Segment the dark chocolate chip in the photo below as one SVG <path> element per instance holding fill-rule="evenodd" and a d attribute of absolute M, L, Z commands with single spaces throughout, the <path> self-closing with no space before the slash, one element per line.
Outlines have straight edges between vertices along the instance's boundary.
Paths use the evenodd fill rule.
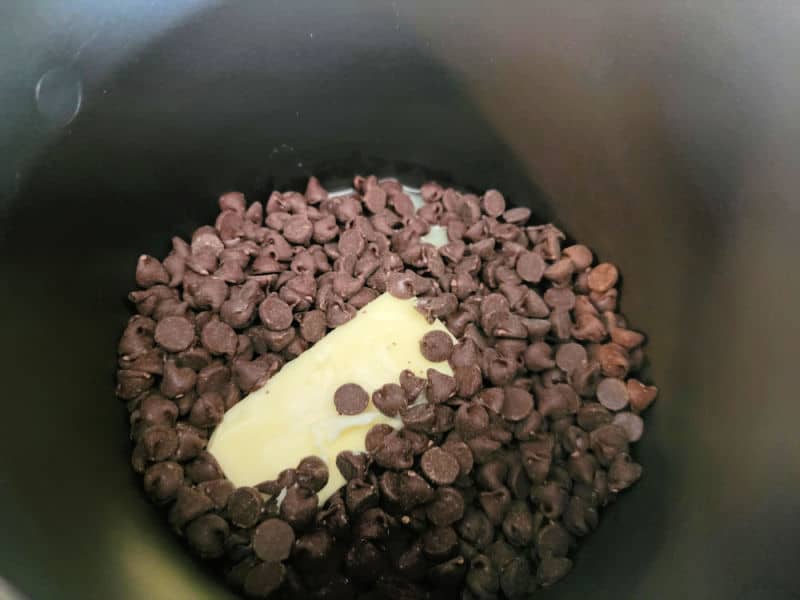
<path fill-rule="evenodd" d="M 608 484 L 610 492 L 619 492 L 633 485 L 642 476 L 642 466 L 633 461 L 627 452 L 621 452 L 615 456 L 610 465 L 608 471 Z"/>
<path fill-rule="evenodd" d="M 274 331 L 285 330 L 291 326 L 293 319 L 292 309 L 286 302 L 275 296 L 270 296 L 263 301 L 259 307 L 259 316 L 262 322 L 270 329 Z"/>
<path fill-rule="evenodd" d="M 298 465 L 296 471 L 297 483 L 301 486 L 305 487 L 315 492 L 319 492 L 327 483 L 329 479 L 329 471 L 325 462 L 320 458 L 316 456 L 309 456 L 302 459 Z"/>
<path fill-rule="evenodd" d="M 163 348 L 171 352 L 179 352 L 185 350 L 190 346 L 194 339 L 195 332 L 194 327 L 188 318 L 180 316 L 168 316 L 159 321 L 155 329 L 155 341 Z"/>
<path fill-rule="evenodd" d="M 145 491 L 150 499 L 157 504 L 162 504 L 171 501 L 177 493 L 183 482 L 183 469 L 177 462 L 167 461 L 155 464 L 149 467 L 145 473 L 144 478 L 144 485 Z"/>
<path fill-rule="evenodd" d="M 236 351 L 238 343 L 238 338 L 236 332 L 227 324 L 218 320 L 211 320 L 202 328 L 201 335 L 201 340 L 205 348 L 213 354 L 220 355 L 233 356 Z"/>
<path fill-rule="evenodd" d="M 180 531 L 186 524 L 200 516 L 213 510 L 213 503 L 205 494 L 191 487 L 181 487 L 178 491 L 176 500 L 169 512 L 169 520 L 172 526 Z"/>
<path fill-rule="evenodd" d="M 451 336 L 444 331 L 436 330 L 425 334 L 420 342 L 420 350 L 423 356 L 428 360 L 434 362 L 446 361 L 450 357 L 453 350 L 453 341 Z"/>
<path fill-rule="evenodd" d="M 524 389 L 516 386 L 509 386 L 505 388 L 503 408 L 502 413 L 504 418 L 510 421 L 515 422 L 522 421 L 530 414 L 533 409 L 533 396 Z"/>
<path fill-rule="evenodd" d="M 282 563 L 278 562 L 263 562 L 250 569 L 245 578 L 244 583 L 244 591 L 250 597 L 261 599 L 265 599 L 269 597 L 280 588 L 286 575 L 286 569 Z"/>
<path fill-rule="evenodd" d="M 359 385 L 354 383 L 348 383 L 340 386 L 336 391 L 334 395 L 334 402 L 337 412 L 342 415 L 355 415 L 359 414 L 365 410 L 369 402 L 369 396 L 365 390 Z"/>
<path fill-rule="evenodd" d="M 194 520 L 186 527 L 185 534 L 188 544 L 202 559 L 218 559 L 225 553 L 225 541 L 229 533 L 229 525 L 223 518 L 214 514 L 205 514 Z"/>
<path fill-rule="evenodd" d="M 261 559 L 267 562 L 277 562 L 285 560 L 289 557 L 295 541 L 295 535 L 291 526 L 281 519 L 274 518 L 263 521 L 256 529 L 253 534 L 253 549 L 256 555 Z"/>
<path fill-rule="evenodd" d="M 373 405 L 382 413 L 388 416 L 392 417 L 396 416 L 408 406 L 408 400 L 405 393 L 399 384 L 389 383 L 374 391 L 372 397 Z"/>
<path fill-rule="evenodd" d="M 303 529 L 309 525 L 313 520 L 318 508 L 318 496 L 312 491 L 295 484 L 287 489 L 286 494 L 280 506 L 280 516 L 293 527 L 299 529 Z"/>
<path fill-rule="evenodd" d="M 441 448 L 456 458 L 460 468 L 459 472 L 461 476 L 467 476 L 472 472 L 474 461 L 471 449 L 468 445 L 461 441 L 447 441 Z"/>
<path fill-rule="evenodd" d="M 449 526 L 440 526 L 429 529 L 422 536 L 423 550 L 426 556 L 435 562 L 441 562 L 451 557 L 458 548 L 458 537 L 454 529 Z"/>
<path fill-rule="evenodd" d="M 427 369 L 427 383 L 426 394 L 428 401 L 434 404 L 438 404 L 446 401 L 455 395 L 456 389 L 456 381 L 454 377 L 445 374 L 435 369 Z"/>
<path fill-rule="evenodd" d="M 475 437 L 487 429 L 489 425 L 489 416 L 485 408 L 481 404 L 471 403 L 459 405 L 455 418 L 455 429 L 466 439 Z"/>
<path fill-rule="evenodd" d="M 476 598 L 496 598 L 499 590 L 499 575 L 498 571 L 488 557 L 482 554 L 479 554 L 472 558 L 465 580 L 467 588 Z"/>
<path fill-rule="evenodd" d="M 426 506 L 426 514 L 430 522 L 435 526 L 442 526 L 451 525 L 460 520 L 463 516 L 465 508 L 465 503 L 462 494 L 456 489 L 452 487 L 437 487 L 433 500 Z"/>
<path fill-rule="evenodd" d="M 227 506 L 227 513 L 230 519 L 231 523 L 241 528 L 249 528 L 253 526 L 257 523 L 262 512 L 263 501 L 259 491 L 251 487 L 239 487 L 230 495 Z"/>
<path fill-rule="evenodd" d="M 454 456 L 439 447 L 434 447 L 424 453 L 420 461 L 420 468 L 427 478 L 433 483 L 437 485 L 448 485 L 453 483 L 459 475 L 460 469 L 459 463 Z"/>

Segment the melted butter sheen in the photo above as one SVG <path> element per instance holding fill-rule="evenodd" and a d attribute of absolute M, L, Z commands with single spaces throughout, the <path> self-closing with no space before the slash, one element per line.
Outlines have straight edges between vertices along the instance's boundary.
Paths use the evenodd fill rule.
<path fill-rule="evenodd" d="M 365 434 L 374 424 L 385 423 L 397 428 L 402 426 L 401 420 L 382 415 L 371 402 L 360 415 L 346 416 L 336 413 L 333 398 L 336 388 L 346 383 L 358 383 L 370 394 L 386 383 L 398 381 L 400 372 L 406 368 L 423 378 L 430 367 L 452 376 L 452 370 L 447 362 L 432 363 L 420 353 L 420 341 L 427 332 L 437 330 L 448 331 L 439 320 L 431 324 L 415 309 L 416 299 L 402 300 L 385 293 L 360 310 L 352 320 L 334 330 L 297 358 L 288 363 L 260 389 L 253 392 L 227 412 L 210 439 L 208 449 L 219 462 L 226 476 L 237 486 L 250 486 L 276 478 L 282 470 L 296 466 L 305 456 L 316 455 L 326 461 L 330 474 L 328 483 L 319 493 L 320 506 L 346 482 L 334 463 L 340 451 L 365 452 Z"/>

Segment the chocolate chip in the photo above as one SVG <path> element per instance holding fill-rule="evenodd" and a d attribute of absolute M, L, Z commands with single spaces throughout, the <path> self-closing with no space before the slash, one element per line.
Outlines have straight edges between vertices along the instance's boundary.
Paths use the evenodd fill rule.
<path fill-rule="evenodd" d="M 456 381 L 454 377 L 445 374 L 433 369 L 427 369 L 427 380 L 426 395 L 429 402 L 434 404 L 438 404 L 446 401 L 455 395 L 456 389 Z"/>
<path fill-rule="evenodd" d="M 210 498 L 214 505 L 215 509 L 220 510 L 224 509 L 227 505 L 231 495 L 236 489 L 232 482 L 226 479 L 217 479 L 203 482 L 197 485 L 197 489 Z"/>
<path fill-rule="evenodd" d="M 389 424 L 377 424 L 370 428 L 365 437 L 365 447 L 368 452 L 372 453 L 376 452 L 383 442 L 383 441 L 387 436 L 395 431 Z"/>
<path fill-rule="evenodd" d="M 305 487 L 315 492 L 319 492 L 327 483 L 329 479 L 329 471 L 325 462 L 320 458 L 316 456 L 308 456 L 301 460 L 296 470 L 297 482 L 300 486 Z"/>
<path fill-rule="evenodd" d="M 611 423 L 613 416 L 605 407 L 598 403 L 587 403 L 580 408 L 577 415 L 577 421 L 579 426 L 587 431 L 592 431 L 604 425 Z"/>
<path fill-rule="evenodd" d="M 528 507 L 526 501 L 517 501 L 512 503 L 502 523 L 502 529 L 506 538 L 511 545 L 523 548 L 527 546 L 533 541 L 535 533 L 535 524 L 533 516 Z"/>
<path fill-rule="evenodd" d="M 499 575 L 497 570 L 489 558 L 483 554 L 479 554 L 472 558 L 465 580 L 466 585 L 469 591 L 477 598 L 496 598 L 499 590 Z"/>
<path fill-rule="evenodd" d="M 357 521 L 355 534 L 359 537 L 371 540 L 383 540 L 387 538 L 393 521 L 386 512 L 379 508 L 369 508 L 361 514 Z"/>
<path fill-rule="evenodd" d="M 169 512 L 169 520 L 173 527 L 180 530 L 189 522 L 206 513 L 210 512 L 213 508 L 213 503 L 205 494 L 191 487 L 181 487 L 178 491 L 176 499 Z"/>
<path fill-rule="evenodd" d="M 592 506 L 580 497 L 573 496 L 570 501 L 564 516 L 563 520 L 565 528 L 572 534 L 578 536 L 586 535 L 597 527 L 599 520 L 599 516 L 596 508 Z"/>
<path fill-rule="evenodd" d="M 499 488 L 504 486 L 504 480 L 507 474 L 508 466 L 506 462 L 498 459 L 499 460 L 493 460 L 482 465 L 477 469 L 476 480 L 477 484 L 484 489 L 491 490 Z"/>
<path fill-rule="evenodd" d="M 244 590 L 247 595 L 254 598 L 265 599 L 267 598 L 281 587 L 286 574 L 286 570 L 283 564 L 279 562 L 263 562 L 252 568 L 247 574 L 244 581 Z"/>
<path fill-rule="evenodd" d="M 414 457 L 410 443 L 396 432 L 392 432 L 384 437 L 381 443 L 373 454 L 376 463 L 385 468 L 397 470 L 405 470 L 411 468 L 414 462 Z"/>
<path fill-rule="evenodd" d="M 559 346 L 556 352 L 555 361 L 556 365 L 563 371 L 567 373 L 571 373 L 585 361 L 587 360 L 587 354 L 583 346 L 579 344 L 570 342 Z"/>
<path fill-rule="evenodd" d="M 538 253 L 526 251 L 519 255 L 516 262 L 516 272 L 522 280 L 531 283 L 538 283 L 541 279 L 546 269 L 546 265 L 543 259 Z"/>
<path fill-rule="evenodd" d="M 447 360 L 450 357 L 453 350 L 453 341 L 450 335 L 443 331 L 435 330 L 425 334 L 420 342 L 420 350 L 423 356 L 428 360 L 434 362 L 439 362 Z"/>
<path fill-rule="evenodd" d="M 407 369 L 400 373 L 400 386 L 406 394 L 406 396 L 410 402 L 415 401 L 425 387 L 427 382 Z"/>
<path fill-rule="evenodd" d="M 231 356 L 235 354 L 238 343 L 237 333 L 227 324 L 217 320 L 211 320 L 202 328 L 201 335 L 201 340 L 205 348 L 213 354 Z"/>
<path fill-rule="evenodd" d="M 212 391 L 203 393 L 193 404 L 189 414 L 189 421 L 192 425 L 201 429 L 210 428 L 215 426 L 221 422 L 225 411 L 224 399 L 219 392 Z"/>
<path fill-rule="evenodd" d="M 424 552 L 427 557 L 436 562 L 441 562 L 451 557 L 458 547 L 458 538 L 454 528 L 447 526 L 442 526 L 429 529 L 423 535 L 422 539 Z"/>
<path fill-rule="evenodd" d="M 323 529 L 305 534 L 296 540 L 294 551 L 294 559 L 298 563 L 305 569 L 311 569 L 324 568 L 324 563 L 330 555 L 333 549 L 334 542 L 329 532 Z"/>
<path fill-rule="evenodd" d="M 451 525 L 459 520 L 463 517 L 465 506 L 464 500 L 462 495 L 457 489 L 450 487 L 440 487 L 436 489 L 433 500 L 426 507 L 426 514 L 429 521 L 436 526 L 442 526 Z"/>
<path fill-rule="evenodd" d="M 631 486 L 641 477 L 642 471 L 642 467 L 633 461 L 627 452 L 621 452 L 614 457 L 608 469 L 608 484 L 610 492 L 619 492 Z"/>
<path fill-rule="evenodd" d="M 342 451 L 337 455 L 336 462 L 337 467 L 344 478 L 348 481 L 359 478 L 365 478 L 369 464 L 369 460 L 367 455 L 362 453 L 356 453 L 349 451 Z"/>
<path fill-rule="evenodd" d="M 502 412 L 505 401 L 505 393 L 502 388 L 497 387 L 483 388 L 475 397 L 474 400 L 479 404 L 483 406 L 488 410 L 495 414 L 499 414 Z"/>
<path fill-rule="evenodd" d="M 288 522 L 293 528 L 302 529 L 308 526 L 313 520 L 318 508 L 318 496 L 312 491 L 295 484 L 287 489 L 286 494 L 280 506 L 280 514 L 281 518 Z"/>
<path fill-rule="evenodd" d="M 169 427 L 161 426 L 155 426 L 147 429 L 143 433 L 140 441 L 145 451 L 146 458 L 151 461 L 163 461 L 172 457 L 176 450 L 178 445 L 177 434 L 175 430 Z"/>
<path fill-rule="evenodd" d="M 290 217 L 284 224 L 282 233 L 287 241 L 293 244 L 304 245 L 308 244 L 313 234 L 314 228 L 312 223 L 305 214 L 297 214 Z"/>
<path fill-rule="evenodd" d="M 428 573 L 429 580 L 436 586 L 442 588 L 451 589 L 458 588 L 462 583 L 467 571 L 467 562 L 463 556 L 456 556 L 431 568 Z"/>
<path fill-rule="evenodd" d="M 255 488 L 247 487 L 239 487 L 230 495 L 227 506 L 227 513 L 232 523 L 238 527 L 247 528 L 254 526 L 258 521 L 262 511 L 263 502 L 260 493 Z"/>
<path fill-rule="evenodd" d="M 482 199 L 481 203 L 483 210 L 488 216 L 496 218 L 503 214 L 506 207 L 506 203 L 503 195 L 499 191 L 492 189 L 486 191 Z"/>
<path fill-rule="evenodd" d="M 188 544 L 201 558 L 208 559 L 220 558 L 225 553 L 225 541 L 229 533 L 229 527 L 227 522 L 219 516 L 214 514 L 205 514 L 194 520 L 187 526 L 185 533 Z"/>
<path fill-rule="evenodd" d="M 588 284 L 590 289 L 594 292 L 603 293 L 616 285 L 618 278 L 618 272 L 616 267 L 610 263 L 601 263 L 589 271 Z"/>
<path fill-rule="evenodd" d="M 184 466 L 185 472 L 189 479 L 196 483 L 217 479 L 223 476 L 221 469 L 215 458 L 208 452 L 204 450 L 200 452 L 196 458 Z"/>
<path fill-rule="evenodd" d="M 473 468 L 474 460 L 470 447 L 462 441 L 447 441 L 442 447 L 443 450 L 455 457 L 459 465 L 459 472 L 460 476 L 466 476 L 470 474 Z"/>
<path fill-rule="evenodd" d="M 291 526 L 281 519 L 272 518 L 264 521 L 256 528 L 253 534 L 253 550 L 260 559 L 266 562 L 277 562 L 285 560 L 289 557 L 295 541 L 295 535 Z"/>
<path fill-rule="evenodd" d="M 342 415 L 355 415 L 359 414 L 365 410 L 369 402 L 369 396 L 365 390 L 359 385 L 354 383 L 347 383 L 338 387 L 334 395 L 334 402 L 337 412 Z"/>
<path fill-rule="evenodd" d="M 453 483 L 459 475 L 460 469 L 459 463 L 453 455 L 438 447 L 434 447 L 424 453 L 420 461 L 420 468 L 427 478 L 433 483 L 437 485 L 448 485 Z"/>
<path fill-rule="evenodd" d="M 356 540 L 346 553 L 344 563 L 346 571 L 349 575 L 357 580 L 364 582 L 374 582 L 377 575 L 386 570 L 385 557 L 375 544 L 367 540 Z"/>
<path fill-rule="evenodd" d="M 155 341 L 166 350 L 173 352 L 179 352 L 188 348 L 194 339 L 195 332 L 192 324 L 190 320 L 184 317 L 178 316 L 168 316 L 159 321 L 155 329 Z"/>
<path fill-rule="evenodd" d="M 414 471 L 406 471 L 397 475 L 397 490 L 400 509 L 406 512 L 410 511 L 417 506 L 429 503 L 434 498 L 434 490 L 427 482 Z"/>
<path fill-rule="evenodd" d="M 272 296 L 265 299 L 259 307 L 259 316 L 261 320 L 269 329 L 274 331 L 285 330 L 291 326 L 293 319 L 292 308 L 285 302 L 276 296 Z"/>
<path fill-rule="evenodd" d="M 201 431 L 194 427 L 185 423 L 178 423 L 176 430 L 178 438 L 178 446 L 174 455 L 174 459 L 180 462 L 191 460 L 199 456 L 201 452 L 205 447 L 207 441 Z"/>
<path fill-rule="evenodd" d="M 405 393 L 399 384 L 389 383 L 374 391 L 372 397 L 373 405 L 382 413 L 388 416 L 392 417 L 396 416 L 408 406 L 408 400 Z"/>
<path fill-rule="evenodd" d="M 151 256 L 147 255 L 141 255 L 138 260 L 136 270 L 136 284 L 143 288 L 148 288 L 154 285 L 161 284 L 167 284 L 170 280 L 169 274 L 162 264 L 158 260 Z"/>
<path fill-rule="evenodd" d="M 160 462 L 149 467 L 145 473 L 144 478 L 144 489 L 150 499 L 157 504 L 163 504 L 172 500 L 177 493 L 183 482 L 183 468 L 176 462 L 166 461 L 168 462 Z"/>
<path fill-rule="evenodd" d="M 625 382 L 619 379 L 613 378 L 605 378 L 598 383 L 597 390 L 597 397 L 599 402 L 604 406 L 610 410 L 619 411 L 625 408 L 629 402 L 629 397 Z"/>
<path fill-rule="evenodd" d="M 480 550 L 487 548 L 493 542 L 495 530 L 488 518 L 484 512 L 476 508 L 468 507 L 463 518 L 457 525 L 458 534 L 466 541 Z"/>
<path fill-rule="evenodd" d="M 569 558 L 550 556 L 546 556 L 540 561 L 537 572 L 537 578 L 541 586 L 548 587 L 564 577 L 572 569 L 572 562 Z"/>
<path fill-rule="evenodd" d="M 656 387 L 648 386 L 637 380 L 632 378 L 627 380 L 626 385 L 629 397 L 631 407 L 634 412 L 640 413 L 647 409 L 657 396 L 658 391 Z"/>
<path fill-rule="evenodd" d="M 515 422 L 521 421 L 527 417 L 533 409 L 533 396 L 525 390 L 516 386 L 510 386 L 505 388 L 505 397 L 502 414 L 504 418 L 510 421 Z"/>
<path fill-rule="evenodd" d="M 590 436 L 591 448 L 595 455 L 602 464 L 607 465 L 619 454 L 628 452 L 628 440 L 626 431 L 617 425 L 613 424 L 607 424 L 599 427 L 591 432 Z"/>
<path fill-rule="evenodd" d="M 386 286 L 387 291 L 393 296 L 402 299 L 408 299 L 414 296 L 414 277 L 408 273 L 402 272 L 393 272 L 388 275 Z"/>
<path fill-rule="evenodd" d="M 489 416 L 486 410 L 481 404 L 469 403 L 463 404 L 457 410 L 455 418 L 455 429 L 466 439 L 475 437 L 487 429 L 489 425 Z"/>

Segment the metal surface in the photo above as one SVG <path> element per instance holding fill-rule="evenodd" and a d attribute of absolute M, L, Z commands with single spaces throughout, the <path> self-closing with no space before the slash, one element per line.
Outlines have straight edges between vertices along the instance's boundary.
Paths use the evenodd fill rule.
<path fill-rule="evenodd" d="M 650 336 L 651 375 L 663 390 L 637 452 L 647 471 L 642 482 L 614 506 L 580 552 L 574 572 L 543 598 L 784 599 L 800 598 L 798 502 L 800 473 L 795 349 L 798 320 L 798 138 L 800 11 L 792 2 L 524 2 L 493 5 L 481 2 L 265 2 L 215 6 L 200 2 L 69 3 L 6 1 L 0 9 L 0 279 L 0 382 L 0 574 L 33 599 L 227 599 L 226 590 L 190 558 L 145 500 L 128 468 L 125 410 L 113 397 L 114 348 L 127 311 L 124 301 L 138 253 L 165 254 L 170 233 L 187 233 L 213 215 L 215 194 L 236 187 L 256 197 L 317 173 L 333 188 L 354 172 L 399 175 L 413 185 L 431 176 L 477 189 L 496 186 L 618 263 L 625 277 L 623 310 Z M 37 104 L 36 82 L 55 67 L 79 74 L 78 114 L 66 126 L 74 80 L 55 86 L 56 121 Z"/>

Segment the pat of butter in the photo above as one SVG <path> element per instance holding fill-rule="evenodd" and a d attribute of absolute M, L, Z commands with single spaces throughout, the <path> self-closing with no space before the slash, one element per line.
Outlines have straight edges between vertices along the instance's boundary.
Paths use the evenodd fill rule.
<path fill-rule="evenodd" d="M 446 329 L 438 319 L 431 324 L 415 309 L 416 299 L 402 300 L 385 293 L 360 310 L 352 320 L 334 330 L 298 357 L 288 363 L 260 389 L 253 392 L 228 411 L 210 439 L 208 449 L 216 458 L 228 478 L 237 486 L 250 486 L 276 478 L 283 469 L 295 467 L 305 456 L 316 455 L 326 461 L 329 471 L 329 482 L 319 493 L 320 506 L 345 482 L 334 461 L 341 451 L 365 452 L 365 435 L 374 424 L 385 423 L 397 428 L 403 425 L 399 419 L 387 417 L 378 411 L 370 400 L 368 408 L 359 415 L 347 416 L 337 414 L 333 400 L 336 389 L 346 383 L 357 383 L 370 394 L 385 384 L 398 381 L 401 370 L 408 369 L 423 378 L 430 367 L 450 375 L 452 371 L 447 361 L 435 363 L 423 358 L 420 349 L 420 339 L 429 331 Z"/>

